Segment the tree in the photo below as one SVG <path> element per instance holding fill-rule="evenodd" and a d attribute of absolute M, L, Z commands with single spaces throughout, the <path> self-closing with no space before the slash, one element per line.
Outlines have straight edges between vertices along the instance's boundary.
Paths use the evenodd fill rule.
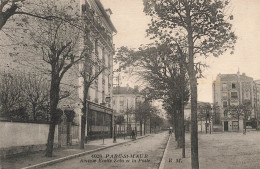
<path fill-rule="evenodd" d="M 7 21 L 11 19 L 12 16 L 17 15 L 21 15 L 39 18 L 39 19 L 50 20 L 60 18 L 59 15 L 48 15 L 48 13 L 41 13 L 41 10 L 37 10 L 38 6 L 32 1 L 28 0 L 1 0 L 0 3 L 0 31 L 6 25 Z M 41 8 L 46 7 L 47 10 L 47 6 L 42 5 L 45 4 L 47 4 L 49 2 L 45 0 L 46 1 L 37 1 L 38 4 L 41 4 Z M 23 23 L 26 23 L 26 21 L 24 20 L 25 22 Z"/>
<path fill-rule="evenodd" d="M 146 126 L 148 118 L 149 119 L 151 111 L 152 111 L 151 106 L 149 103 L 150 102 L 144 101 L 146 102 L 140 103 L 137 105 L 135 111 L 134 109 L 135 120 L 138 121 L 139 121 L 140 125 L 140 135 L 145 134 Z M 142 131 L 142 127 L 144 123 L 144 131 Z"/>
<path fill-rule="evenodd" d="M 116 120 L 115 118 L 115 123 L 121 125 L 125 122 L 124 117 L 123 115 L 119 115 L 121 116 L 117 116 Z"/>
<path fill-rule="evenodd" d="M 70 133 L 71 128 L 71 124 L 73 121 L 75 116 L 75 112 L 72 110 L 64 110 L 65 116 L 66 116 L 67 128 L 67 145 L 71 145 L 71 136 L 70 138 L 71 132 Z"/>
<path fill-rule="evenodd" d="M 46 78 L 42 75 L 31 74 L 25 75 L 25 73 L 23 77 L 26 82 L 27 83 L 24 83 L 23 91 L 25 96 L 24 97 L 29 105 L 27 110 L 31 110 L 32 114 L 32 118 L 35 122 L 39 120 L 40 121 L 46 121 L 46 117 L 48 117 L 48 113 L 49 93 L 49 89 L 50 85 Z"/>
<path fill-rule="evenodd" d="M 237 119 L 238 121 L 238 132 L 239 130 L 239 123 L 241 116 L 243 119 L 243 125 L 244 123 L 243 128 L 246 133 L 246 121 L 251 114 L 251 102 L 249 101 L 242 104 L 236 105 L 231 105 L 225 110 L 227 114 L 228 112 L 230 116 Z"/>
<path fill-rule="evenodd" d="M 212 105 L 205 103 L 201 103 L 198 107 L 199 112 L 197 118 L 198 116 L 198 120 L 201 121 L 201 133 L 202 131 L 202 121 L 206 120 L 204 121 L 206 121 L 205 125 L 207 126 L 205 126 L 206 132 L 207 134 L 208 128 L 208 120 L 210 124 L 210 120 L 212 116 L 211 112 L 210 114 L 211 106 Z M 210 128 L 210 134 L 211 132 L 211 126 Z"/>
<path fill-rule="evenodd" d="M 0 100 L 1 110 L 4 114 L 1 114 L 9 120 L 20 120 L 25 121 L 29 119 L 29 116 L 26 111 L 26 100 L 23 93 L 23 89 L 25 82 L 23 78 L 20 74 L 16 73 L 12 73 L 8 72 L 10 73 L 4 73 L 1 77 L 0 86 L 1 84 L 0 93 Z"/>
<path fill-rule="evenodd" d="M 218 56 L 224 53 L 227 49 L 234 48 L 234 44 L 236 40 L 236 36 L 232 30 L 232 25 L 228 23 L 227 18 L 233 19 L 232 15 L 227 16 L 226 12 L 229 1 L 215 0 L 204 1 L 184 0 L 144 0 L 144 12 L 152 17 L 150 26 L 147 32 L 153 38 L 157 38 L 166 40 L 176 45 L 179 53 L 183 53 L 183 57 L 185 57 L 185 65 L 188 71 L 191 94 L 191 153 L 192 169 L 199 169 L 198 148 L 197 117 L 197 78 L 202 72 L 200 68 L 205 65 L 200 62 L 196 62 L 196 57 L 200 56 L 200 55 L 206 58 L 212 55 L 214 56 Z"/>
<path fill-rule="evenodd" d="M 119 61 L 122 67 L 128 66 L 129 64 L 141 68 L 141 71 L 138 71 L 138 75 L 142 77 L 146 81 L 150 87 L 148 90 L 150 90 L 149 94 L 149 98 L 158 99 L 162 99 L 167 102 L 176 110 L 169 113 L 175 113 L 175 124 L 176 138 L 178 138 L 178 147 L 183 147 L 183 157 L 185 157 L 185 153 L 184 124 L 184 103 L 188 100 L 189 96 L 187 77 L 186 70 L 183 65 L 183 61 L 180 54 L 177 52 L 173 51 L 172 47 L 166 42 L 161 43 L 149 44 L 141 47 L 137 50 L 129 49 L 126 47 L 122 47 L 118 50 L 117 54 L 116 61 Z"/>
<path fill-rule="evenodd" d="M 163 118 L 159 116 L 157 111 L 153 112 L 152 112 L 150 116 L 150 126 L 152 131 L 152 129 L 156 130 L 157 127 L 163 127 L 163 126 L 165 123 L 165 119 L 163 119 Z"/>
<path fill-rule="evenodd" d="M 42 56 L 42 61 L 36 60 L 39 66 L 43 65 L 49 69 L 47 70 L 50 74 L 50 123 L 48 139 L 47 143 L 46 156 L 52 156 L 55 128 L 59 118 L 59 114 L 57 112 L 57 108 L 60 98 L 60 87 L 61 81 L 67 71 L 75 65 L 84 58 L 85 54 L 89 47 L 81 44 L 81 37 L 85 35 L 85 30 L 78 28 L 80 24 L 83 29 L 84 25 L 81 21 L 83 21 L 78 16 L 73 14 L 73 9 L 69 8 L 65 5 L 60 5 L 58 9 L 56 2 L 52 2 L 49 4 L 52 8 L 45 12 L 65 18 L 71 18 L 71 22 L 69 23 L 61 19 L 55 19 L 50 21 L 46 20 L 41 20 L 35 17 L 34 28 L 29 27 L 28 29 L 30 37 L 32 40 L 33 45 L 28 45 L 28 47 L 31 47 L 30 50 Z"/>
<path fill-rule="evenodd" d="M 38 121 L 44 122 L 48 122 L 49 110 L 48 112 L 49 94 L 49 84 L 47 80 L 41 75 L 29 74 L 24 73 L 26 72 L 18 73 L 9 71 L 11 72 L 5 73 L 1 76 L 1 99 L 2 111 L 4 112 L 4 116 L 6 116 L 8 120 L 29 121 L 37 122 Z"/>

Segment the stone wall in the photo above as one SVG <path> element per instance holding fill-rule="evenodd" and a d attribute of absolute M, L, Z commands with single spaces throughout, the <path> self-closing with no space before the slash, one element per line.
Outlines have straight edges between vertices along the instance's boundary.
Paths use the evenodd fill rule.
<path fill-rule="evenodd" d="M 49 129 L 49 125 L 47 124 L 26 123 L 12 122 L 0 122 L 0 156 L 5 157 L 11 155 L 19 154 L 24 153 L 35 151 L 44 150 L 46 147 Z M 55 136 L 55 141 L 54 139 L 55 147 L 58 145 L 58 128 L 56 125 Z"/>

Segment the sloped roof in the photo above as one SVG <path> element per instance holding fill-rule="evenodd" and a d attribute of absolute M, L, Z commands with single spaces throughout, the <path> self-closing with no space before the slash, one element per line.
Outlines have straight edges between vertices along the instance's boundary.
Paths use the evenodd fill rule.
<path fill-rule="evenodd" d="M 238 79 L 238 75 L 236 74 L 219 74 L 218 76 L 220 77 L 221 81 L 237 81 Z M 243 81 L 253 81 L 253 78 L 249 77 L 244 74 L 240 75 L 240 80 Z"/>
<path fill-rule="evenodd" d="M 99 9 L 105 18 L 109 25 L 116 34 L 117 32 L 117 31 L 110 18 L 110 15 L 109 17 L 105 10 L 101 2 L 99 1 L 101 0 L 95 0 L 96 3 Z"/>

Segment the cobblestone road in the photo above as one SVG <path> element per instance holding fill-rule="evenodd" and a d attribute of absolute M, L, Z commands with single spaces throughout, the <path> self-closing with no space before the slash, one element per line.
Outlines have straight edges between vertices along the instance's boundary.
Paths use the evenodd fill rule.
<path fill-rule="evenodd" d="M 142 168 L 149 169 L 158 168 L 160 162 L 163 154 L 164 148 L 165 148 L 168 136 L 167 132 L 156 134 L 148 137 L 118 146 L 113 147 L 91 154 L 77 158 L 69 160 L 46 167 L 46 169 L 86 169 L 84 168 L 93 169 L 106 169 L 111 168 L 130 169 L 138 169 Z"/>

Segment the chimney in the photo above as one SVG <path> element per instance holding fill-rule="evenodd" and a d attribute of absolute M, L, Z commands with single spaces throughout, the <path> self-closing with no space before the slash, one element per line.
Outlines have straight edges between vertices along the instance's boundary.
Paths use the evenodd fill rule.
<path fill-rule="evenodd" d="M 112 15 L 110 14 L 113 14 L 110 8 L 104 10 L 106 11 L 106 12 L 109 17 Z"/>

